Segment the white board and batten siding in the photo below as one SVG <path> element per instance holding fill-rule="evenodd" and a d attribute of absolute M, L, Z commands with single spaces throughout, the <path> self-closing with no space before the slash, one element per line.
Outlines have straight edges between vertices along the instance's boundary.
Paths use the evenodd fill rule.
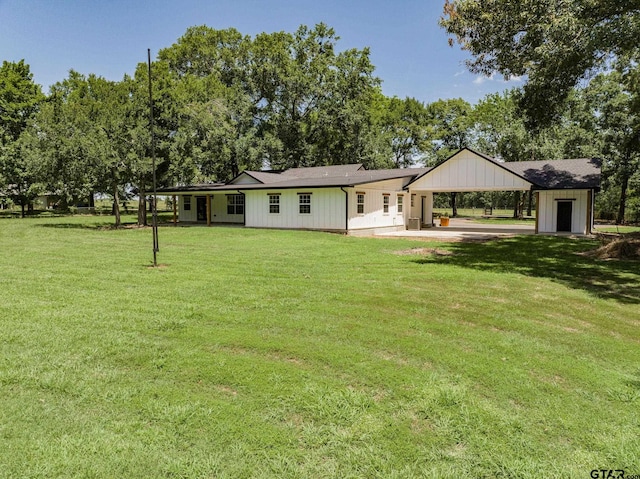
<path fill-rule="evenodd" d="M 557 233 L 557 222 L 558 202 L 563 201 L 571 201 L 572 205 L 571 233 L 580 234 L 587 234 L 588 209 L 590 190 L 545 190 L 539 191 L 538 204 L 538 233 Z"/>
<path fill-rule="evenodd" d="M 346 205 L 345 192 L 338 188 L 321 188 L 279 189 L 244 190 L 246 214 L 245 219 L 245 226 L 260 228 L 305 229 L 332 231 L 345 231 L 345 209 Z M 299 193 L 304 194 L 310 194 L 310 213 L 300 213 Z M 279 213 L 270 212 L 269 195 L 279 196 Z"/>
<path fill-rule="evenodd" d="M 205 194 L 182 195 L 178 196 L 178 213 L 180 221 L 185 222 L 197 222 L 197 198 L 202 197 L 211 196 L 211 223 L 243 224 L 244 218 L 244 214 L 228 214 L 227 199 L 227 194 L 239 194 L 236 192 L 225 192 L 227 193 Z M 185 197 L 190 197 L 190 210 L 185 209 Z M 206 220 L 201 220 L 201 222 L 206 222 Z"/>
<path fill-rule="evenodd" d="M 178 217 L 181 222 L 195 222 L 197 219 L 196 205 L 196 201 L 195 196 L 189 195 L 181 195 L 177 197 L 178 201 Z M 188 210 L 185 209 L 185 196 L 189 196 L 191 198 L 190 209 Z"/>
<path fill-rule="evenodd" d="M 527 190 L 531 187 L 531 183 L 496 164 L 468 150 L 462 150 L 442 164 L 436 167 L 410 185 L 411 190 L 427 190 L 435 192 L 492 191 L 502 191 Z"/>
<path fill-rule="evenodd" d="M 409 216 L 410 198 L 408 192 L 402 190 L 404 179 L 393 179 L 348 188 L 349 196 L 349 231 L 357 230 L 404 229 L 405 219 Z M 361 193 L 364 197 L 363 213 L 358 213 L 357 195 Z M 384 199 L 386 195 L 389 199 L 388 212 L 384 213 Z M 398 212 L 398 196 L 402 196 L 402 211 Z"/>

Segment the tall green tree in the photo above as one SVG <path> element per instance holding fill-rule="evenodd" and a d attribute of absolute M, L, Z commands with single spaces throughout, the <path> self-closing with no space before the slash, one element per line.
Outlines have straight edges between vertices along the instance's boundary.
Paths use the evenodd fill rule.
<path fill-rule="evenodd" d="M 28 65 L 22 60 L 18 62 L 10 62 L 4 61 L 0 69 L 0 187 L 15 203 L 20 205 L 24 217 L 26 208 L 40 192 L 41 188 L 38 183 L 33 160 L 33 156 L 29 155 L 21 136 L 36 113 L 44 97 L 39 86 L 33 82 L 33 76 Z"/>
<path fill-rule="evenodd" d="M 426 152 L 427 158 L 427 164 L 434 165 L 439 164 L 458 150 L 462 148 L 472 146 L 473 142 L 473 109 L 471 105 L 461 98 L 455 99 L 439 100 L 426 106 L 431 139 L 429 148 Z M 451 192 L 450 201 L 453 217 L 457 216 L 457 192 Z"/>
<path fill-rule="evenodd" d="M 595 71 L 607 68 L 612 57 L 627 56 L 637 62 L 640 58 L 640 4 L 637 0 L 581 0 L 569 1 L 547 0 L 485 0 L 446 0 L 441 24 L 458 43 L 474 57 L 466 63 L 472 72 L 488 75 L 498 72 L 505 77 L 524 76 L 528 79 L 518 104 L 526 111 L 529 126 L 540 127 L 558 119 L 562 111 L 562 105 L 572 88 Z"/>
<path fill-rule="evenodd" d="M 427 105 L 427 115 L 430 132 L 430 144 L 426 152 L 428 164 L 433 165 L 440 163 L 456 151 L 462 148 L 473 145 L 473 132 L 474 120 L 472 114 L 473 106 L 461 98 L 453 99 L 439 100 Z"/>
<path fill-rule="evenodd" d="M 153 164 L 151 142 L 148 64 L 139 63 L 133 76 L 125 75 L 122 82 L 127 91 L 128 100 L 124 114 L 124 122 L 126 126 L 125 139 L 127 143 L 126 164 L 130 186 L 139 197 L 138 210 L 138 224 L 147 225 L 147 197 L 152 189 L 153 173 Z M 169 183 L 170 179 L 173 139 L 180 123 L 180 103 L 176 99 L 176 77 L 166 61 L 156 61 L 151 64 L 156 164 L 156 175 L 159 186 Z"/>
<path fill-rule="evenodd" d="M 640 91 L 634 88 L 638 73 L 637 66 L 633 65 L 630 69 L 614 70 L 608 73 L 596 76 L 591 82 L 585 93 L 593 106 L 597 129 L 603 139 L 604 169 L 606 186 L 616 188 L 619 192 L 616 220 L 617 224 L 624 223 L 631 181 L 640 179 L 640 118 L 637 107 L 640 103 Z"/>
<path fill-rule="evenodd" d="M 32 150 L 40 156 L 38 174 L 48 190 L 59 198 L 61 209 L 67 209 L 71 205 L 87 199 L 94 191 L 96 184 L 96 176 L 100 162 L 101 148 L 98 142 L 98 131 L 96 127 L 101 111 L 94 103 L 89 82 L 85 76 L 72 70 L 69 74 L 68 78 L 53 85 L 47 98 L 35 119 L 33 127 L 29 132 L 29 143 Z"/>
<path fill-rule="evenodd" d="M 391 146 L 393 163 L 396 168 L 409 167 L 422 160 L 424 150 L 428 147 L 429 129 L 427 109 L 423 103 L 413 98 L 400 99 L 396 97 L 390 98 L 383 97 L 383 113 L 381 121 L 383 133 L 388 139 Z"/>

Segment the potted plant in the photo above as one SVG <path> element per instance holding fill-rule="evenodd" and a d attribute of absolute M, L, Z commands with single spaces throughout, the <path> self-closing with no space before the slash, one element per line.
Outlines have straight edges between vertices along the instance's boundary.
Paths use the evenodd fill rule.
<path fill-rule="evenodd" d="M 449 226 L 449 218 L 450 220 L 448 213 L 445 212 L 440 215 L 440 226 Z"/>

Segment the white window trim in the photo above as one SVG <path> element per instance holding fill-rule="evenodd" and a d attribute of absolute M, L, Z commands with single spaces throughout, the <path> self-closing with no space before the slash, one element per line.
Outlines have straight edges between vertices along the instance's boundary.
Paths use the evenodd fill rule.
<path fill-rule="evenodd" d="M 277 194 L 268 194 L 268 214 L 271 215 L 280 215 L 281 213 L 281 206 L 280 199 L 281 195 L 279 193 Z M 271 211 L 271 206 L 273 205 L 277 205 L 278 207 L 278 211 L 279 212 L 275 213 Z M 277 198 L 277 203 L 272 203 L 271 200 L 273 198 Z"/>
<path fill-rule="evenodd" d="M 365 214 L 365 201 L 366 197 L 364 192 L 357 192 L 356 195 L 356 214 L 360 216 L 364 216 Z M 361 205 L 362 207 L 362 212 L 357 211 Z M 360 197 L 362 197 L 362 203 L 358 202 Z"/>
<path fill-rule="evenodd" d="M 298 193 L 298 215 L 305 216 L 310 216 L 312 213 L 312 201 L 311 203 L 312 194 L 310 193 Z M 301 212 L 301 207 L 303 206 L 308 206 L 309 210 L 309 212 Z M 308 197 L 308 203 L 302 203 L 301 201 L 302 197 Z"/>

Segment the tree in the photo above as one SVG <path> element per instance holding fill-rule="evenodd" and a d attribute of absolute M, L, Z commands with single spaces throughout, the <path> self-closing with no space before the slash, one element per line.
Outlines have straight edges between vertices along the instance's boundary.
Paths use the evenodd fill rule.
<path fill-rule="evenodd" d="M 425 152 L 428 164 L 435 165 L 445 160 L 459 149 L 469 146 L 472 142 L 472 129 L 473 125 L 472 106 L 462 98 L 457 99 L 439 100 L 427 106 L 427 116 L 430 129 L 430 145 Z M 453 217 L 457 217 L 457 192 L 451 192 L 450 201 Z"/>
<path fill-rule="evenodd" d="M 21 206 L 22 216 L 25 217 L 25 208 L 30 204 L 40 191 L 34 170 L 33 157 L 28 155 L 21 137 L 38 109 L 40 104 L 44 97 L 39 86 L 35 84 L 28 65 L 22 60 L 16 63 L 4 61 L 0 70 L 0 186 L 4 186 L 4 191 L 13 201 Z"/>
<path fill-rule="evenodd" d="M 60 201 L 60 208 L 66 210 L 69 206 L 87 198 L 92 195 L 96 185 L 96 177 L 102 149 L 97 136 L 96 123 L 101 112 L 94 102 L 88 80 L 84 75 L 71 70 L 68 78 L 52 86 L 49 95 L 35 118 L 33 126 L 28 132 L 28 141 L 32 151 L 40 157 L 38 164 L 38 174 L 48 191 L 56 195 Z"/>
<path fill-rule="evenodd" d="M 351 49 L 335 54 L 336 44 L 339 39 L 334 30 L 321 23 L 311 29 L 303 25 L 293 34 L 278 33 L 257 35 L 253 47 L 253 83 L 258 101 L 264 103 L 261 113 L 261 134 L 273 137 L 278 148 L 269 153 L 269 161 L 272 167 L 280 169 L 292 167 L 361 162 L 369 166 L 377 165 L 381 160 L 370 106 L 378 90 L 379 80 L 373 76 L 374 68 L 370 61 L 368 49 Z"/>
<path fill-rule="evenodd" d="M 634 176 L 638 177 L 640 166 L 640 119 L 637 113 L 637 107 L 640 102 L 640 94 L 634 87 L 638 73 L 637 66 L 630 69 L 623 69 L 599 75 L 593 79 L 586 91 L 587 96 L 593 105 L 597 128 L 603 139 L 604 168 L 605 180 L 609 187 L 614 186 L 619 189 L 618 210 L 616 216 L 616 224 L 624 223 L 630 183 Z"/>
<path fill-rule="evenodd" d="M 409 167 L 416 163 L 423 155 L 423 151 L 427 147 L 429 136 L 428 119 L 427 110 L 424 104 L 413 98 L 400 99 L 396 97 L 390 98 L 383 97 L 381 108 L 383 112 L 381 120 L 383 133 L 388 139 L 391 146 L 393 162 L 396 168 Z"/>
<path fill-rule="evenodd" d="M 494 0 L 488 1 L 466 0 L 446 0 L 441 24 L 473 58 L 466 63 L 471 71 L 489 76 L 497 72 L 507 78 L 524 76 L 528 79 L 518 103 L 526 111 L 528 126 L 538 128 L 558 119 L 564 102 L 573 87 L 594 72 L 608 67 L 612 58 L 626 56 L 637 62 L 640 57 L 640 5 L 639 1 L 599 0 L 560 1 L 554 0 Z"/>
<path fill-rule="evenodd" d="M 304 166 L 361 162 L 369 166 L 387 165 L 389 160 L 371 106 L 379 92 L 379 80 L 374 77 L 368 49 L 351 49 L 336 54 L 335 49 L 338 38 L 333 29 L 321 23 L 312 28 L 302 26 L 293 34 L 284 32 L 262 33 L 253 38 L 242 35 L 234 29 L 217 30 L 204 26 L 190 28 L 174 45 L 160 52 L 159 57 L 169 65 L 170 72 L 176 76 L 181 89 L 178 116 L 180 120 L 176 130 L 173 161 L 187 157 L 186 168 L 197 177 L 219 181 L 233 176 L 246 167 L 260 167 L 264 164 L 276 169 Z"/>

